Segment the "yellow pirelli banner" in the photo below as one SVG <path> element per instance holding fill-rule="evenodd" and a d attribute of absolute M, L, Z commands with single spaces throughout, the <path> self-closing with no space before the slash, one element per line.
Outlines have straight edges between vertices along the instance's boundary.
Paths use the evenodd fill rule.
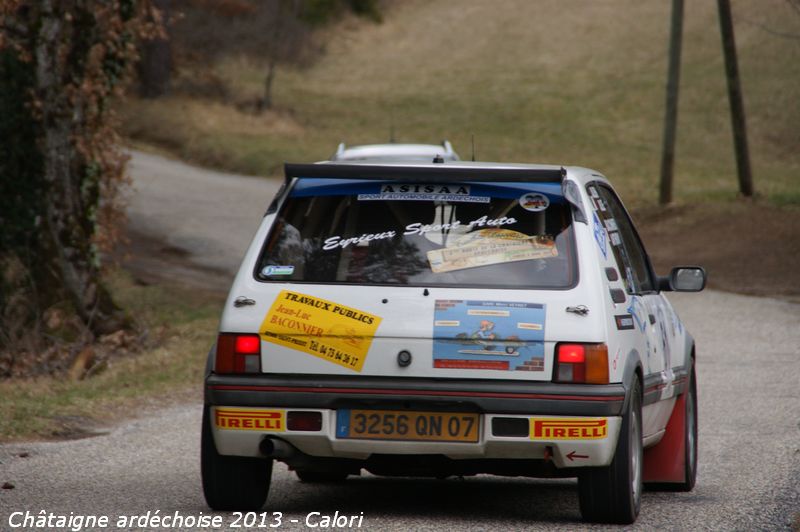
<path fill-rule="evenodd" d="M 381 321 L 380 317 L 331 301 L 283 289 L 274 301 L 260 327 L 260 333 L 263 340 L 310 354 L 349 369 L 360 372 L 365 361 L 375 333 Z"/>
<path fill-rule="evenodd" d="M 234 430 L 273 431 L 286 431 L 286 413 L 282 410 L 270 410 L 246 408 L 225 408 L 217 407 L 214 412 L 215 426 L 222 429 Z"/>
<path fill-rule="evenodd" d="M 608 420 L 603 418 L 530 418 L 530 437 L 534 440 L 572 440 L 601 439 L 607 437 L 608 431 Z"/>

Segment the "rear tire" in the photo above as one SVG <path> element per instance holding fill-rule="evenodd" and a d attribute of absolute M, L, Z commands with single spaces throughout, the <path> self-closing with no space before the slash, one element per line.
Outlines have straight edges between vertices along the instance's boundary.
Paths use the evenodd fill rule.
<path fill-rule="evenodd" d="M 204 406 L 201 442 L 201 471 L 204 496 L 209 507 L 218 511 L 257 511 L 264 505 L 269 491 L 273 463 L 273 459 L 266 459 L 221 455 L 217 452 L 210 425 L 210 407 Z"/>
<path fill-rule="evenodd" d="M 297 470 L 295 472 L 299 480 L 306 483 L 340 483 L 345 481 L 348 476 L 348 473 L 338 472 L 326 472 L 303 470 Z"/>
<path fill-rule="evenodd" d="M 579 477 L 579 498 L 581 514 L 585 521 L 603 523 L 632 524 L 636 519 L 640 509 L 642 489 L 643 461 L 641 402 L 642 391 L 640 379 L 636 377 L 630 396 L 627 410 L 623 416 L 622 424 L 614 458 L 609 466 L 589 469 Z"/>
<path fill-rule="evenodd" d="M 685 481 L 675 487 L 677 491 L 691 491 L 695 486 L 697 474 L 698 452 L 699 435 L 698 432 L 698 404 L 697 399 L 696 376 L 694 362 L 692 365 L 688 394 L 686 400 L 686 430 L 685 435 L 686 439 L 685 446 L 686 455 L 685 470 Z"/>

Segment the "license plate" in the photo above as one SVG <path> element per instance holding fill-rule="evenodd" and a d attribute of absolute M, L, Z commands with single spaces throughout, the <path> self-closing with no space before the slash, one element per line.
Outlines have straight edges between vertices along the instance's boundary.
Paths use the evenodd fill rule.
<path fill-rule="evenodd" d="M 343 409 L 337 411 L 337 437 L 353 439 L 375 439 L 405 441 L 438 441 L 461 442 L 477 442 L 479 433 L 479 415 L 474 413 L 421 412 Z"/>

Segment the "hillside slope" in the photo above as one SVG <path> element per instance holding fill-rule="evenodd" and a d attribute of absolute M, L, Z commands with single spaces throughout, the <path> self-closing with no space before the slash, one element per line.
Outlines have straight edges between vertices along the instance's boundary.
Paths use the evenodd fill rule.
<path fill-rule="evenodd" d="M 328 158 L 340 140 L 352 144 L 388 141 L 392 128 L 398 142 L 451 140 L 463 157 L 468 158 L 473 134 L 478 159 L 582 165 L 600 170 L 613 180 L 643 226 L 643 237 L 661 271 L 675 263 L 699 262 L 709 267 L 712 286 L 742 292 L 800 297 L 800 271 L 792 267 L 800 241 L 800 36 L 800 13 L 784 0 L 734 1 L 733 6 L 757 201 L 737 199 L 737 184 L 716 2 L 686 2 L 675 183 L 676 207 L 665 211 L 655 207 L 661 151 L 670 9 L 670 2 L 559 0 L 405 0 L 391 3 L 382 25 L 349 18 L 325 32 L 325 51 L 309 69 L 279 69 L 275 87 L 275 110 L 255 115 L 251 103 L 261 95 L 265 59 L 218 51 L 213 58 L 180 64 L 173 96 L 153 101 L 132 100 L 124 109 L 126 130 L 136 145 L 159 150 L 200 164 L 248 174 L 275 175 L 284 161 L 310 161 Z M 215 90 L 185 90 L 206 84 Z"/>
<path fill-rule="evenodd" d="M 308 70 L 279 70 L 276 85 L 277 111 L 259 116 L 241 109 L 261 93 L 263 58 L 218 54 L 212 64 L 182 65 L 181 76 L 210 77 L 224 85 L 228 97 L 212 99 L 177 93 L 171 98 L 129 105 L 127 128 L 133 139 L 162 146 L 182 157 L 237 171 L 265 174 L 275 171 L 284 159 L 313 160 L 327 157 L 338 142 L 363 143 L 387 140 L 393 125 L 398 141 L 432 141 L 449 138 L 463 155 L 470 156 L 470 137 L 474 135 L 479 159 L 568 163 L 594 167 L 624 184 L 634 202 L 654 202 L 661 144 L 670 6 L 668 2 L 519 0 L 488 2 L 484 0 L 409 0 L 393 4 L 381 25 L 349 19 L 327 33 L 325 54 Z M 778 203 L 800 203 L 800 64 L 800 40 L 776 36 L 774 32 L 800 35 L 800 14 L 783 0 L 738 1 L 733 4 L 757 190 Z M 691 2 L 686 5 L 676 170 L 679 200 L 732 198 L 737 190 L 716 7 L 714 2 Z"/>

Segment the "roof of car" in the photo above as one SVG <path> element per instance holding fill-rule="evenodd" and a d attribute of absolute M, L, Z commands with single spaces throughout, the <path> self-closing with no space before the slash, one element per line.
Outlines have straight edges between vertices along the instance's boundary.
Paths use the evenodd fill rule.
<path fill-rule="evenodd" d="M 440 145 L 430 144 L 400 143 L 374 144 L 348 147 L 343 143 L 339 144 L 336 153 L 331 157 L 330 161 L 399 161 L 431 161 L 438 156 L 445 160 L 452 161 L 458 161 L 459 157 L 448 141 L 444 140 Z"/>

